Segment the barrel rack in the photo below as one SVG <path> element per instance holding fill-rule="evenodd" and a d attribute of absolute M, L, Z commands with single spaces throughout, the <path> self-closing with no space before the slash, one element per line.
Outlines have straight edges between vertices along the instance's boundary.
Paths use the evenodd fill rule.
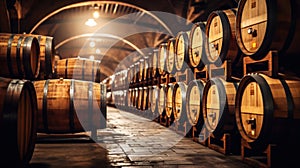
<path fill-rule="evenodd" d="M 171 119 L 165 115 L 161 116 L 160 117 L 160 122 L 158 122 L 162 125 L 166 127 L 170 127 L 171 126 L 173 122 L 172 119 Z"/>
<path fill-rule="evenodd" d="M 175 77 L 176 75 L 176 81 L 179 82 L 183 82 L 187 84 L 190 82 L 188 81 L 191 81 L 194 75 L 191 69 L 188 68 L 184 71 L 182 72 L 178 71 L 180 72 L 176 72 Z"/>
<path fill-rule="evenodd" d="M 208 76 L 209 78 L 220 77 L 224 77 L 225 80 L 228 81 L 232 80 L 232 65 L 230 60 L 226 60 L 222 63 L 221 67 L 220 65 L 219 67 L 214 64 L 209 64 L 208 67 Z"/>
<path fill-rule="evenodd" d="M 205 146 L 208 146 L 208 140 L 209 134 L 204 125 L 202 129 L 203 130 L 198 130 L 201 129 L 194 126 L 192 128 L 192 137 L 193 141 L 194 141 L 201 144 Z"/>
<path fill-rule="evenodd" d="M 181 135 L 186 137 L 190 137 L 191 136 L 190 131 L 191 126 L 190 125 L 187 121 L 180 122 L 178 121 L 174 121 L 170 128 L 176 132 L 177 133 Z"/>
<path fill-rule="evenodd" d="M 245 56 L 243 59 L 244 62 L 243 67 L 244 75 L 251 73 L 261 73 L 266 75 L 270 77 L 278 77 L 279 69 L 278 55 L 278 51 L 276 51 L 272 50 L 268 52 L 266 56 L 261 59 L 257 60 L 252 59 L 250 56 Z M 276 165 L 276 160 L 278 160 L 273 158 L 279 158 L 275 156 L 278 155 L 277 145 L 275 144 L 268 144 L 267 148 L 262 152 L 258 152 L 254 151 L 248 143 L 247 141 L 242 138 L 241 139 L 241 157 L 243 161 L 256 165 L 263 168 L 269 168 L 273 166 L 271 165 Z"/>
<path fill-rule="evenodd" d="M 193 69 L 194 79 L 200 79 L 204 81 L 207 81 L 208 77 L 209 79 L 208 74 L 209 76 L 208 71 L 208 66 L 204 66 L 203 69 L 200 70 L 196 68 Z"/>
<path fill-rule="evenodd" d="M 259 60 L 255 60 L 248 56 L 247 56 L 243 58 L 244 60 L 243 68 L 244 74 L 245 75 L 249 73 L 262 73 L 268 76 L 272 77 L 276 77 L 278 76 L 279 68 L 278 56 L 278 52 L 272 50 L 268 52 L 268 53 L 264 58 Z"/>
<path fill-rule="evenodd" d="M 266 150 L 260 153 L 254 152 L 253 151 L 250 145 L 243 139 L 242 138 L 241 145 L 241 156 L 243 161 L 256 165 L 263 168 L 269 168 L 276 164 L 276 159 L 273 158 L 278 158 L 274 155 L 278 155 L 278 152 L 276 150 L 276 145 L 274 144 L 269 144 Z"/>

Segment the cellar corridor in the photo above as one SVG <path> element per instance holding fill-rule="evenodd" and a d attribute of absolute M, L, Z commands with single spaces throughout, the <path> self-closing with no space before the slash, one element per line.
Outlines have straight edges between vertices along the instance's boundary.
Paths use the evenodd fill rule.
<path fill-rule="evenodd" d="M 226 156 L 220 153 L 206 147 L 165 127 L 157 123 L 143 117 L 116 109 L 108 106 L 107 117 L 107 128 L 98 130 L 96 143 L 89 140 L 89 133 L 81 133 L 70 135 L 46 135 L 40 134 L 38 138 L 33 156 L 30 163 L 30 168 L 90 168 L 113 167 L 140 167 L 144 168 L 151 167 L 205 167 L 215 168 L 219 167 L 238 168 L 249 168 L 253 167 L 241 161 L 241 156 L 230 155 Z"/>
<path fill-rule="evenodd" d="M 7 0 L 0 0 L 0 133 L 0 167 L 11 168 L 117 168 L 170 168 L 300 168 L 299 156 L 300 146 L 300 72 L 299 64 L 300 24 L 300 0 L 102 0 Z"/>

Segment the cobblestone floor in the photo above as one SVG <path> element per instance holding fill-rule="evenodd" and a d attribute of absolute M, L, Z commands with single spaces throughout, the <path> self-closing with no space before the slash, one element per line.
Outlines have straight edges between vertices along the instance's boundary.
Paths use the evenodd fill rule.
<path fill-rule="evenodd" d="M 114 108 L 108 107 L 107 128 L 102 130 L 98 130 L 98 134 L 96 142 L 90 141 L 88 134 L 69 135 L 67 136 L 40 135 L 32 158 L 30 163 L 30 167 L 35 168 L 58 168 L 62 167 L 83 168 L 117 167 L 130 168 L 143 167 L 141 168 L 160 167 L 205 168 L 218 168 L 222 167 L 235 168 L 251 168 L 251 166 L 241 161 L 241 157 L 232 155 L 224 155 L 198 143 L 189 138 L 183 137 L 170 129 L 148 119 L 126 112 L 120 111 Z"/>

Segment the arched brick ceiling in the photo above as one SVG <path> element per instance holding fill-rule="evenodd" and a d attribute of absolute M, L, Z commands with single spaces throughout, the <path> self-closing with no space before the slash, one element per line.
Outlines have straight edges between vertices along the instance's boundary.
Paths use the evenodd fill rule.
<path fill-rule="evenodd" d="M 46 35 L 53 36 L 55 47 L 68 39 L 85 34 L 109 34 L 113 36 L 118 37 L 123 40 L 104 37 L 88 37 L 71 40 L 63 45 L 56 48 L 56 52 L 63 58 L 74 57 L 78 56 L 84 57 L 88 57 L 92 55 L 97 59 L 101 59 L 101 67 L 103 75 L 102 79 L 113 74 L 116 68 L 122 61 L 122 65 L 125 68 L 130 65 L 133 60 L 144 54 L 137 53 L 139 56 L 128 59 L 124 59 L 138 50 L 147 53 L 151 49 L 156 48 L 159 44 L 176 35 L 178 31 L 189 28 L 188 24 L 198 21 L 204 21 L 208 15 L 212 10 L 235 7 L 237 4 L 235 0 L 153 0 L 149 1 L 141 0 L 100 1 L 68 0 L 51 0 L 46 1 L 32 0 L 16 0 L 14 7 L 18 16 L 18 23 L 11 18 L 11 22 L 19 24 L 17 26 L 13 24 L 11 30 L 14 31 Z M 95 19 L 98 25 L 94 27 L 87 27 L 84 23 L 91 15 L 92 11 L 97 8 L 100 14 L 100 19 Z M 0 26 L 0 31 L 8 29 L 9 23 Z M 95 41 L 95 47 L 86 47 L 91 41 Z M 165 12 L 169 15 L 162 15 L 158 12 Z M 8 10 L 9 12 L 12 5 L 10 1 Z M 2 16 L 0 20 L 6 19 Z"/>

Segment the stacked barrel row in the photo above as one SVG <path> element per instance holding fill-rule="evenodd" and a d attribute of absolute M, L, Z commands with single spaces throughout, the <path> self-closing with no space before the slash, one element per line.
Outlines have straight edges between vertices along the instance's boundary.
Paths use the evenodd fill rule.
<path fill-rule="evenodd" d="M 42 115 L 38 122 L 40 127 L 37 129 L 43 133 L 76 133 L 80 132 L 91 131 L 91 136 L 95 141 L 97 137 L 97 129 L 106 128 L 106 85 L 100 83 L 100 61 L 86 58 L 76 57 L 72 58 L 59 59 L 55 62 L 53 75 L 52 79 L 44 80 L 35 82 L 35 87 L 40 93 L 38 96 L 40 111 Z M 51 116 L 61 116 L 60 119 L 54 118 Z"/>
<path fill-rule="evenodd" d="M 92 138 L 96 138 L 97 134 L 97 129 L 104 128 L 106 127 L 106 89 L 104 85 L 93 81 L 86 81 L 74 79 L 62 79 L 53 79 L 34 81 L 34 86 L 37 92 L 38 110 L 38 132 L 50 134 L 59 133 L 61 134 L 66 133 L 74 133 L 91 131 Z"/>
<path fill-rule="evenodd" d="M 299 149 L 299 125 L 300 100 L 299 91 L 300 87 L 299 72 L 295 60 L 300 51 L 296 46 L 300 39 L 300 34 L 296 30 L 299 25 L 298 18 L 300 9 L 298 2 L 281 0 L 274 2 L 262 0 L 240 0 L 238 8 L 214 11 L 210 14 L 206 22 L 201 22 L 194 24 L 191 30 L 179 32 L 175 38 L 170 38 L 167 42 L 163 43 L 147 57 L 147 67 L 143 58 L 134 63 L 127 71 L 127 81 L 123 81 L 130 87 L 121 87 L 119 94 L 125 102 L 120 104 L 124 110 L 151 113 L 151 117 L 172 121 L 168 126 L 173 123 L 182 125 L 190 124 L 192 131 L 198 130 L 197 135 L 201 135 L 201 130 L 205 130 L 209 135 L 208 139 L 213 138 L 221 141 L 225 135 L 230 135 L 234 140 L 230 147 L 236 148 L 245 158 L 246 148 L 255 153 L 264 153 L 275 144 L 280 151 L 275 160 L 282 164 L 289 165 L 295 157 L 290 154 L 289 150 Z M 141 72 L 141 65 L 146 68 Z M 126 70 L 122 73 L 126 75 Z"/>
<path fill-rule="evenodd" d="M 72 57 L 63 59 L 59 58 L 56 59 L 53 65 L 53 72 L 51 77 L 46 79 L 38 79 L 33 82 L 37 92 L 38 110 L 38 125 L 37 129 L 39 133 L 54 134 L 76 133 L 90 131 L 92 139 L 96 140 L 97 136 L 97 129 L 106 128 L 106 85 L 100 83 L 100 61 L 96 60 L 78 57 Z M 59 116 L 58 118 L 53 116 Z"/>
<path fill-rule="evenodd" d="M 14 167 L 23 167 L 28 165 L 33 153 L 36 139 L 37 123 L 37 101 L 35 88 L 31 80 L 38 78 L 41 74 L 48 75 L 49 61 L 52 62 L 47 57 L 46 47 L 51 42 L 52 38 L 48 37 L 30 34 L 18 34 L 0 33 L 0 62 L 1 66 L 0 75 L 1 94 L 0 102 L 1 106 L 0 117 L 0 129 L 4 136 L 0 141 L 1 147 L 1 154 L 0 165 L 11 165 Z M 50 69 L 52 64 L 50 62 Z"/>
<path fill-rule="evenodd" d="M 100 84 L 99 71 L 99 61 L 91 61 L 83 59 L 73 59 L 67 60 L 58 58 L 54 53 L 54 44 L 53 37 L 33 34 L 20 34 L 0 33 L 0 64 L 1 68 L 0 73 L 1 94 L 0 129 L 6 137 L 1 139 L 1 149 L 2 156 L 0 160 L 0 164 L 7 165 L 15 165 L 12 167 L 27 167 L 31 158 L 37 137 L 37 133 L 72 133 L 92 130 L 106 127 L 106 92 L 105 85 Z"/>

